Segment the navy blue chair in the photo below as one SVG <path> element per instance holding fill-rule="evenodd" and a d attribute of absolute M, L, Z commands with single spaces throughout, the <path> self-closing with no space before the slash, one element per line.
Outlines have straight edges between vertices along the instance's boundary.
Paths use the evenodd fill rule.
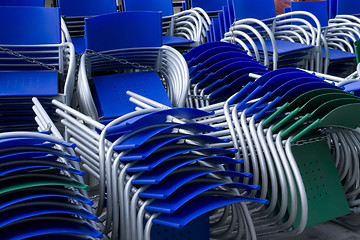
<path fill-rule="evenodd" d="M 75 71 L 76 63 L 74 49 L 72 44 L 63 41 L 61 29 L 59 9 L 54 8 L 34 7 L 22 7 L 2 6 L 0 9 L 1 13 L 0 20 L 0 30 L 6 34 L 2 34 L 0 38 L 0 71 L 1 85 L 0 89 L 1 103 L 1 131 L 23 130 L 36 131 L 36 123 L 33 118 L 34 116 L 30 108 L 31 104 L 31 97 L 37 97 L 43 101 L 47 109 L 51 112 L 47 104 L 51 98 L 57 98 L 68 105 L 71 104 L 74 87 Z"/>

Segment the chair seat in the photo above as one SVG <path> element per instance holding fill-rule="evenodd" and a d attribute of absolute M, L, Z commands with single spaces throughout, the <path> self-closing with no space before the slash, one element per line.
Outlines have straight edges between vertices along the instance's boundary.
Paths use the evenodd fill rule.
<path fill-rule="evenodd" d="M 195 42 L 191 40 L 189 40 L 185 38 L 174 36 L 163 36 L 163 45 L 173 46 L 184 45 L 189 45 L 193 43 Z"/>
<path fill-rule="evenodd" d="M 329 60 L 331 61 L 335 61 L 347 59 L 355 59 L 356 57 L 357 56 L 353 53 L 343 51 L 335 49 L 329 48 Z M 323 56 L 325 56 L 325 52 L 323 47 L 322 50 Z"/>
<path fill-rule="evenodd" d="M 22 71 L 18 72 L 0 72 L 0 97 L 27 96 L 58 96 L 58 76 L 57 72 L 49 71 Z"/>
<path fill-rule="evenodd" d="M 135 110 L 136 105 L 129 101 L 129 97 L 125 92 L 129 90 L 168 106 L 171 106 L 171 104 L 164 87 L 157 72 L 138 72 L 136 73 L 127 73 L 98 76 L 94 77 L 95 89 L 94 89 L 97 108 L 100 116 L 106 118 L 115 118 Z"/>
<path fill-rule="evenodd" d="M 275 41 L 277 48 L 278 55 L 288 54 L 293 53 L 299 51 L 305 51 L 305 50 L 313 48 L 313 46 L 311 45 L 302 44 L 294 42 L 285 41 L 279 40 L 275 40 Z M 273 53 L 273 48 L 271 42 L 271 40 L 265 40 L 265 45 L 266 43 L 267 50 L 269 53 Z M 260 41 L 255 41 L 255 43 L 257 47 L 260 51 L 263 51 L 263 47 L 261 45 Z"/>

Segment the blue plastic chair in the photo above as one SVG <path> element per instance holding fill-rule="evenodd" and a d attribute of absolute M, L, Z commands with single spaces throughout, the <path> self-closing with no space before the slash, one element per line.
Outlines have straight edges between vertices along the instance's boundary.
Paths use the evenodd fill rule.
<path fill-rule="evenodd" d="M 117 12 L 116 0 L 107 0 L 103 1 L 95 0 L 88 1 L 84 0 L 76 1 L 62 0 L 58 0 L 58 4 L 60 9 L 60 12 L 63 17 L 72 41 L 75 47 L 76 52 L 79 54 L 83 53 L 85 49 L 84 36 L 84 18 L 98 15 Z"/>
<path fill-rule="evenodd" d="M 152 0 L 148 1 L 140 0 L 124 0 L 123 2 L 125 11 L 161 11 L 163 18 L 163 44 L 175 47 L 181 50 L 184 48 L 188 49 L 205 42 L 205 31 L 209 29 L 210 20 L 205 11 L 198 8 L 190 9 L 174 14 L 173 5 L 171 0 Z"/>
<path fill-rule="evenodd" d="M 132 111 L 136 105 L 128 103 L 127 90 L 138 91 L 154 98 L 166 105 L 184 106 L 188 83 L 185 62 L 177 51 L 167 46 L 162 46 L 161 21 L 161 12 L 123 12 L 103 15 L 91 18 L 85 19 L 85 43 L 87 50 L 86 54 L 82 56 L 79 79 L 80 104 L 82 111 L 96 119 L 102 118 L 111 119 Z M 93 88 L 90 92 L 88 79 L 92 79 L 94 83 Z M 160 76 L 163 76 L 168 87 L 166 92 Z M 85 69 L 91 69 L 91 76 L 86 76 Z M 114 74 L 102 74 L 108 71 L 118 71 Z M 121 28 L 119 32 L 113 31 L 112 27 Z M 89 56 L 91 60 L 88 64 L 85 60 Z M 143 31 L 133 31 L 142 27 Z M 121 60 L 111 60 L 112 56 Z M 114 103 L 119 103 L 118 107 L 114 107 Z M 165 56 L 170 58 L 162 58 L 161 53 Z M 143 18 L 149 19 L 144 23 Z M 95 51 L 102 54 L 94 54 Z"/>
<path fill-rule="evenodd" d="M 226 34 L 224 40 L 241 45 L 252 52 L 260 51 L 264 62 L 267 66 L 272 61 L 272 68 L 275 69 L 279 67 L 290 66 L 300 66 L 303 68 L 310 68 L 320 71 L 320 36 L 321 28 L 316 19 L 312 19 L 316 26 L 316 30 L 309 35 L 300 33 L 299 29 L 299 25 L 295 19 L 305 14 L 301 13 L 287 13 L 276 16 L 275 11 L 275 4 L 271 1 L 257 1 L 255 5 L 253 1 L 243 0 L 234 0 L 233 5 L 229 11 L 234 13 L 235 20 L 234 24 Z M 307 32 L 311 29 L 310 25 L 303 27 L 303 31 Z M 294 15 L 293 22 L 287 19 Z M 296 31 L 301 35 L 291 35 Z M 255 29 L 249 29 L 249 27 L 255 27 Z M 258 8 L 259 5 L 264 7 Z M 308 55 L 310 51 L 312 54 Z"/>
<path fill-rule="evenodd" d="M 323 41 L 322 53 L 324 60 L 324 73 L 328 73 L 335 76 L 347 76 L 355 70 L 355 56 L 353 48 L 353 41 L 356 36 L 355 28 L 354 30 L 345 24 L 335 22 L 328 24 L 328 5 L 327 1 L 308 1 L 306 2 L 291 2 L 291 11 L 306 11 L 315 15 L 323 28 Z M 347 42 L 347 46 L 343 44 Z M 348 36 L 354 36 L 353 38 Z"/>
<path fill-rule="evenodd" d="M 1 167 L 0 180 L 1 184 L 0 193 L 0 213 L 2 217 L 0 223 L 3 238 L 9 239 L 40 238 L 47 234 L 70 236 L 69 239 L 82 239 L 103 237 L 93 226 L 97 218 L 92 212 L 93 201 L 87 199 L 86 190 L 90 188 L 83 183 L 84 172 L 80 171 L 79 164 L 73 160 L 80 160 L 72 152 L 75 145 L 65 142 L 58 138 L 41 133 L 14 132 L 0 134 L 1 145 L 0 150 L 0 163 Z M 64 150 L 55 149 L 60 147 Z"/>
<path fill-rule="evenodd" d="M 0 61 L 1 65 L 0 69 L 1 83 L 0 94 L 2 103 L 7 103 L 6 105 L 2 104 L 1 111 L 3 117 L 1 120 L 4 124 L 1 131 L 24 130 L 36 131 L 36 122 L 31 119 L 33 115 L 30 108 L 31 102 L 31 97 L 37 96 L 43 100 L 46 108 L 50 98 L 58 98 L 68 104 L 72 101 L 73 88 L 75 73 L 75 56 L 72 44 L 63 42 L 61 36 L 61 29 L 59 9 L 54 8 L 34 7 L 11 7 L 4 6 L 0 8 L 1 14 L 0 19 L 3 24 L 0 24 L 0 30 L 8 33 L 0 36 L 0 42 L 1 52 Z M 8 122 L 5 123 L 6 118 Z"/>

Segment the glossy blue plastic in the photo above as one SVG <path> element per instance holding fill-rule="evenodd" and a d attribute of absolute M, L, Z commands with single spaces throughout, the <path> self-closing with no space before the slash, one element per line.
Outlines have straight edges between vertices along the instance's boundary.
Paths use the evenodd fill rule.
<path fill-rule="evenodd" d="M 221 36 L 220 31 L 220 27 L 219 18 L 214 18 L 213 17 L 211 26 L 212 30 L 213 36 L 214 41 L 220 41 L 222 37 Z"/>
<path fill-rule="evenodd" d="M 0 96 L 6 97 L 15 96 L 58 96 L 58 76 L 57 72 L 51 71 L 23 71 L 21 72 L 0 72 Z"/>
<path fill-rule="evenodd" d="M 87 17 L 91 16 L 104 14 L 117 12 L 116 1 L 117 0 L 78 0 L 74 1 L 70 0 L 58 0 L 59 7 L 62 15 L 69 17 L 70 16 L 78 16 Z"/>
<path fill-rule="evenodd" d="M 122 12 L 120 13 L 112 13 L 85 19 L 85 48 L 94 50 L 95 51 L 103 51 L 117 49 L 140 47 L 162 47 L 162 21 L 160 12 Z M 113 29 L 122 29 L 117 32 Z M 134 31 L 134 29 L 138 29 L 138 31 Z"/>
<path fill-rule="evenodd" d="M 139 146 L 152 137 L 161 134 L 169 134 L 175 129 L 187 130 L 194 134 L 198 134 L 202 132 L 211 132 L 219 130 L 208 125 L 196 123 L 186 123 L 184 124 L 173 124 L 155 125 L 152 127 L 149 126 L 148 128 L 136 130 L 135 129 L 130 133 L 131 137 L 122 143 L 118 145 L 114 146 L 114 150 L 122 150 L 131 148 L 135 148 Z"/>
<path fill-rule="evenodd" d="M 190 69 L 190 75 L 193 76 L 198 72 L 205 68 L 208 68 L 217 63 L 220 61 L 225 60 L 232 58 L 246 58 L 250 60 L 252 58 L 242 51 L 232 48 L 218 47 L 207 51 L 200 55 L 195 59 L 191 61 L 189 61 L 188 66 L 193 67 Z"/>
<path fill-rule="evenodd" d="M 196 151 L 202 153 L 206 155 L 221 155 L 232 154 L 238 151 L 234 149 L 212 148 L 196 148 L 192 145 L 181 144 L 181 145 L 168 150 L 165 150 L 154 153 L 144 160 L 138 163 L 134 166 L 127 169 L 127 172 L 132 172 L 151 171 L 160 164 L 165 161 L 171 158 L 176 157 L 183 155 L 188 154 L 192 151 Z M 233 161 L 239 161 L 238 159 Z"/>
<path fill-rule="evenodd" d="M 220 41 L 224 36 L 224 35 L 227 31 L 227 30 L 225 26 L 224 18 L 224 14 L 225 13 L 221 12 L 219 14 L 218 12 L 219 25 L 220 37 Z"/>
<path fill-rule="evenodd" d="M 109 132 L 114 131 L 125 132 L 131 130 L 140 128 L 151 125 L 159 124 L 163 124 L 167 120 L 167 116 L 169 115 L 182 118 L 189 119 L 203 117 L 212 115 L 212 113 L 203 111 L 198 109 L 188 108 L 171 108 L 173 109 L 162 110 L 138 116 L 127 120 L 119 124 L 108 129 Z"/>
<path fill-rule="evenodd" d="M 16 174 L 16 172 L 20 172 L 25 170 L 29 171 L 33 170 L 46 169 L 57 169 L 61 170 L 66 171 L 69 173 L 81 176 L 85 176 L 85 172 L 80 171 L 73 168 L 65 164 L 60 162 L 35 159 L 31 160 L 27 160 L 13 161 L 5 163 L 0 163 L 1 170 L 0 171 L 0 177 L 7 174 Z"/>
<path fill-rule="evenodd" d="M 110 118 L 115 118 L 130 112 L 134 111 L 137 105 L 129 101 L 129 97 L 126 93 L 126 91 L 132 91 L 170 107 L 172 106 L 159 76 L 156 72 L 137 72 L 133 73 L 126 73 L 107 75 L 93 77 L 94 81 L 94 90 L 97 108 L 100 116 L 102 116 L 107 119 Z"/>
<path fill-rule="evenodd" d="M 180 46 L 189 45 L 195 42 L 194 41 L 184 38 L 176 36 L 165 35 L 167 36 L 162 36 L 162 44 L 165 45 L 176 47 L 176 46 Z"/>
<path fill-rule="evenodd" d="M 230 188 L 228 189 L 235 188 L 251 190 L 259 190 L 260 188 L 259 186 L 242 184 L 243 183 L 222 183 L 217 181 L 213 182 L 210 180 L 209 182 L 197 183 L 191 183 L 184 186 L 179 189 L 166 199 L 162 200 L 163 199 L 158 199 L 149 205 L 145 207 L 146 210 L 151 211 L 171 214 L 187 202 L 201 194 L 213 188 L 221 187 Z"/>
<path fill-rule="evenodd" d="M 305 11 L 313 14 L 319 21 L 321 26 L 323 27 L 328 26 L 328 19 L 329 21 L 328 12 L 328 5 L 327 1 L 307 1 L 297 2 L 291 1 L 291 11 Z M 306 16 L 302 16 L 302 18 L 306 20 L 315 27 L 315 23 L 311 18 Z"/>
<path fill-rule="evenodd" d="M 198 83 L 198 88 L 203 88 L 208 85 L 219 79 L 221 79 L 225 77 L 235 71 L 239 69 L 251 67 L 261 67 L 262 65 L 257 62 L 253 60 L 244 59 L 240 60 L 238 59 L 227 65 L 219 69 L 215 72 L 213 72 L 209 74 Z"/>
<path fill-rule="evenodd" d="M 148 189 L 139 194 L 140 197 L 158 199 L 165 199 L 168 197 L 179 188 L 192 180 L 197 179 L 203 178 L 207 181 L 206 176 L 209 174 L 217 174 L 222 176 L 237 177 L 243 178 L 252 177 L 252 174 L 248 173 L 243 173 L 232 171 L 215 171 L 212 169 L 208 168 L 208 170 L 202 168 L 196 171 L 195 170 L 191 171 L 186 171 L 184 166 L 178 174 L 176 172 L 166 178 L 162 181 L 157 184 L 151 185 Z"/>
<path fill-rule="evenodd" d="M 224 34 L 228 31 L 232 23 L 232 20 L 230 23 L 230 13 L 229 8 L 227 5 L 222 7 L 223 15 L 222 14 L 223 19 L 222 22 L 224 23 L 224 27 L 223 31 L 224 29 Z"/>
<path fill-rule="evenodd" d="M 248 79 L 250 81 L 255 79 L 248 77 L 248 74 L 251 73 L 262 72 L 260 73 L 265 74 L 267 71 L 264 66 L 259 66 L 257 67 L 248 67 L 242 68 L 231 73 L 223 78 L 216 81 L 205 88 L 204 91 L 205 94 L 209 94 L 214 91 L 218 89 L 222 88 L 238 80 L 240 77 Z"/>
<path fill-rule="evenodd" d="M 205 43 L 198 46 L 190 50 L 189 52 L 183 54 L 186 61 L 190 61 L 192 58 L 196 58 L 197 56 L 210 49 L 216 47 L 228 46 L 229 47 L 237 48 L 236 45 L 230 43 L 224 42 L 213 42 L 209 43 Z"/>
<path fill-rule="evenodd" d="M 275 5 L 273 1 L 265 0 L 233 0 L 233 5 L 235 12 L 235 18 L 238 20 L 246 18 L 254 18 L 262 20 L 263 19 L 271 18 L 276 16 L 275 7 Z"/>
<path fill-rule="evenodd" d="M 0 214 L 3 216 L 0 221 L 0 228 L 12 223 L 15 223 L 20 220 L 42 215 L 51 214 L 63 214 L 63 213 L 76 215 L 91 220 L 97 221 L 97 217 L 90 213 L 85 209 L 79 206 L 80 205 L 75 205 L 70 203 L 58 202 L 47 202 L 35 201 L 37 202 L 26 203 L 22 203 L 5 208 L 0 210 Z"/>
<path fill-rule="evenodd" d="M 331 48 L 329 48 L 329 58 L 330 62 L 332 61 L 336 61 L 350 59 L 348 60 L 353 59 L 355 62 L 356 56 L 354 53 L 348 52 L 343 51 Z M 325 52 L 324 48 L 322 48 L 323 56 L 325 56 Z"/>
<path fill-rule="evenodd" d="M 206 11 L 221 11 L 223 6 L 227 5 L 227 0 L 191 0 L 191 7 L 199 7 L 205 10 Z"/>
<path fill-rule="evenodd" d="M 143 160 L 155 151 L 164 146 L 168 144 L 175 143 L 180 140 L 192 140 L 203 144 L 222 143 L 227 142 L 227 140 L 225 140 L 210 136 L 206 135 L 185 135 L 176 137 L 177 136 L 174 134 L 169 134 L 167 138 L 162 138 L 146 143 L 131 151 L 131 152 L 124 156 L 120 157 L 120 160 L 124 161 Z M 171 135 L 175 135 L 175 137 L 174 137 Z"/>
<path fill-rule="evenodd" d="M 232 204 L 243 202 L 257 202 L 266 204 L 269 202 L 266 200 L 239 196 L 237 197 L 211 196 L 202 196 L 193 199 L 189 201 L 172 214 L 163 214 L 153 220 L 154 223 L 161 224 L 177 228 L 181 228 L 187 224 L 194 219 L 203 214 L 210 211 L 227 205 Z"/>
<path fill-rule="evenodd" d="M 0 0 L 0 6 L 24 6 L 41 7 L 45 7 L 45 0 Z"/>
<path fill-rule="evenodd" d="M 49 187 L 38 187 L 21 189 L 16 191 L 6 193 L 1 195 L 0 204 L 0 209 L 19 203 L 24 202 L 31 200 L 39 200 L 49 198 L 59 198 L 72 199 L 85 204 L 89 205 L 93 205 L 94 202 L 88 199 L 72 190 L 61 187 L 55 186 Z"/>
<path fill-rule="evenodd" d="M 163 16 L 170 16 L 174 14 L 172 2 L 171 0 L 124 0 L 123 2 L 125 10 L 126 11 L 161 11 Z"/>
<path fill-rule="evenodd" d="M 139 177 L 133 180 L 131 184 L 139 184 L 143 185 L 150 184 L 157 184 L 173 172 L 180 168 L 198 162 L 196 161 L 201 161 L 216 164 L 238 164 L 244 162 L 241 160 L 234 160 L 234 159 L 221 156 L 207 157 L 201 157 L 200 155 L 196 156 L 195 153 L 193 156 L 189 155 L 182 157 L 172 159 L 162 163 L 150 172 L 145 172 Z M 191 158 L 186 157 L 188 156 Z"/>
<path fill-rule="evenodd" d="M 0 24 L 0 44 L 19 45 L 46 44 L 57 44 L 61 43 L 60 13 L 58 8 L 30 7 L 14 7 L 0 6 L 0 22 L 5 24 Z"/>
<path fill-rule="evenodd" d="M 297 51 L 304 51 L 313 47 L 312 45 L 309 45 L 293 42 L 279 40 L 275 40 L 275 42 L 277 49 L 277 53 L 280 55 L 286 54 L 293 53 Z M 270 40 L 265 40 L 265 45 L 266 43 L 267 50 L 269 53 L 273 53 L 273 48 L 272 44 Z M 254 41 L 259 51 L 263 51 L 263 48 L 260 42 L 261 41 Z M 249 46 L 250 48 L 252 47 L 250 46 Z"/>
<path fill-rule="evenodd" d="M 191 79 L 191 83 L 194 84 L 195 84 L 202 80 L 209 75 L 214 73 L 220 69 L 228 65 L 232 64 L 236 62 L 241 62 L 245 61 L 248 62 L 249 60 L 248 58 L 240 57 L 234 57 L 236 58 L 227 59 L 220 61 L 207 68 L 202 69 L 202 70 L 197 72 Z M 261 65 L 260 64 L 254 61 L 257 65 Z"/>
<path fill-rule="evenodd" d="M 57 233 L 55 234 L 48 234 L 34 237 L 28 238 L 26 239 L 29 240 L 50 240 L 48 239 L 55 240 L 65 240 L 63 239 L 70 240 L 94 240 L 96 239 L 89 236 L 80 235 L 76 234 L 71 234 Z"/>
<path fill-rule="evenodd" d="M 0 229 L 0 233 L 3 238 L 9 240 L 15 240 L 38 236 L 49 234 L 62 233 L 68 233 L 79 234 L 92 237 L 98 238 L 102 238 L 102 234 L 94 229 L 89 224 L 82 220 L 68 217 L 44 217 L 36 217 L 25 219 L 14 224 L 11 224 L 5 227 Z"/>
<path fill-rule="evenodd" d="M 233 52 L 234 54 L 237 52 L 246 54 L 246 52 L 238 48 L 233 44 L 233 46 L 227 46 L 229 45 L 221 46 L 216 46 L 208 49 L 202 52 L 199 52 L 198 55 L 188 60 L 188 67 L 190 68 L 204 62 L 210 58 L 214 57 L 216 55 L 225 53 L 229 52 Z"/>

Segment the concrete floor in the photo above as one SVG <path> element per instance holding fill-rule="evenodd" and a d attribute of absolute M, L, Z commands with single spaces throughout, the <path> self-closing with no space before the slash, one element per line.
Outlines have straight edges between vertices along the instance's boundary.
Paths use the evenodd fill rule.
<path fill-rule="evenodd" d="M 356 231 L 352 231 L 340 225 L 330 221 L 322 224 L 317 225 L 307 229 L 300 235 L 295 237 L 291 237 L 292 240 L 360 240 L 360 215 L 356 216 L 351 216 L 344 218 L 345 221 L 353 225 L 359 225 Z M 285 238 L 269 238 L 265 240 L 289 240 L 291 238 Z"/>

